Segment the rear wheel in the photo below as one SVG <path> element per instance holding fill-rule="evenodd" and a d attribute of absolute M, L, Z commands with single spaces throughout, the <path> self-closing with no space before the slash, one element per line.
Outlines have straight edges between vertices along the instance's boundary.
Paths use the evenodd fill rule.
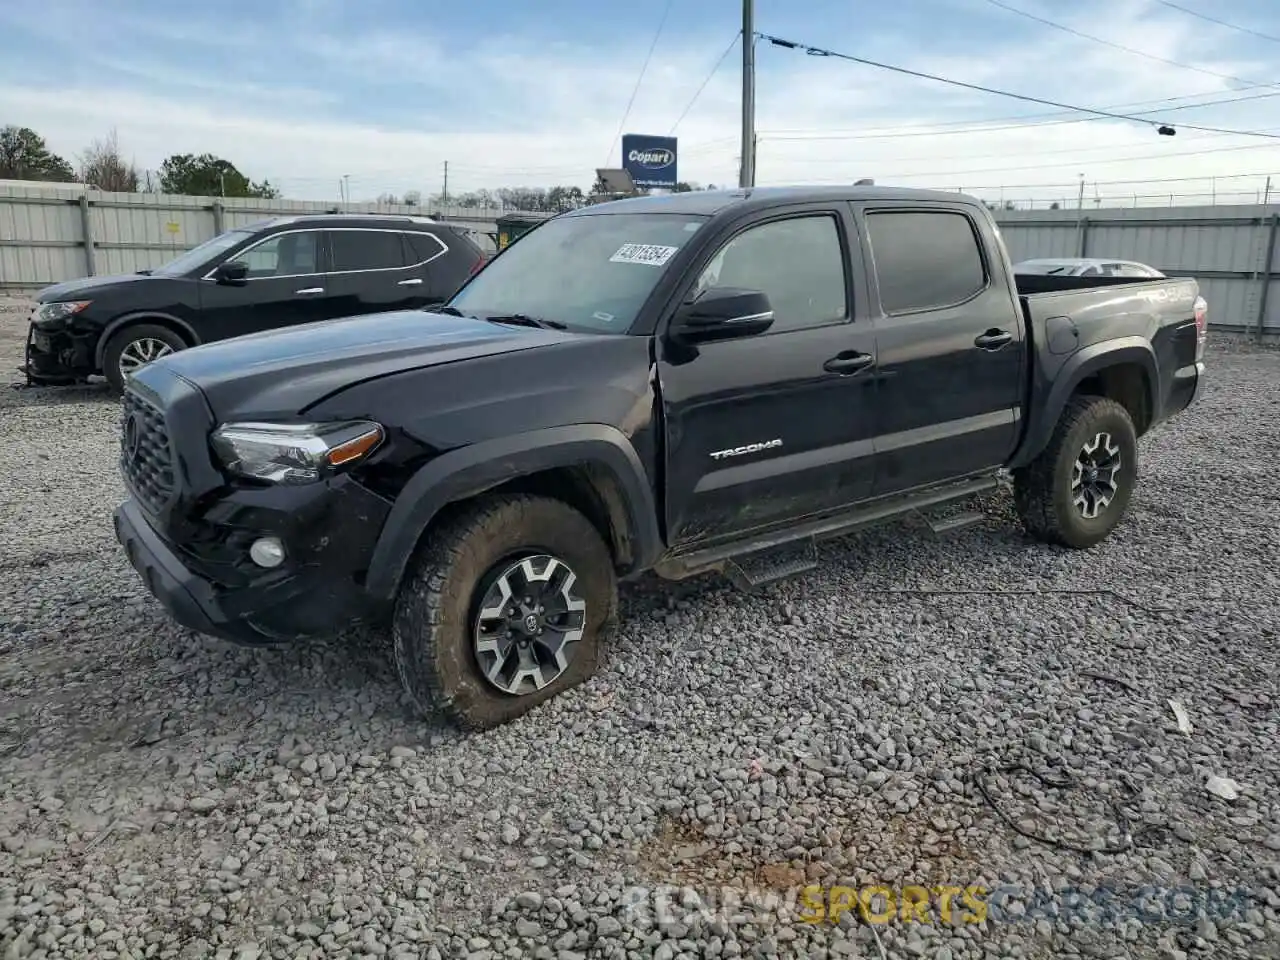
<path fill-rule="evenodd" d="M 103 373 L 113 390 L 120 394 L 129 376 L 148 363 L 186 347 L 184 340 L 170 329 L 154 324 L 138 324 L 126 327 L 112 335 L 105 348 L 103 358 Z"/>
<path fill-rule="evenodd" d="M 559 500 L 519 495 L 481 499 L 431 532 L 397 599 L 393 620 L 395 658 L 403 686 L 421 713 L 441 711 L 467 729 L 482 729 L 502 724 L 590 677 L 596 670 L 602 646 L 616 630 L 616 582 L 611 555 L 596 529 L 585 517 Z"/>
<path fill-rule="evenodd" d="M 1089 548 L 1107 537 L 1124 515 L 1137 481 L 1137 454 L 1136 431 L 1126 408 L 1108 398 L 1081 396 L 1070 400 L 1046 449 L 1027 467 L 1014 472 L 1015 505 L 1024 526 L 1037 539 L 1077 549 Z"/>

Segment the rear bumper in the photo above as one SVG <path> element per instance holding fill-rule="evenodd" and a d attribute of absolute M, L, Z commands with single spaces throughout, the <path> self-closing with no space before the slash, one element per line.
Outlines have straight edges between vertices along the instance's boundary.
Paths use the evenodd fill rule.
<path fill-rule="evenodd" d="M 1181 412 L 1202 398 L 1206 385 L 1205 364 L 1202 360 L 1176 370 L 1159 420 L 1162 421 Z"/>
<path fill-rule="evenodd" d="M 1197 402 L 1202 397 L 1206 387 L 1205 364 L 1203 361 L 1198 361 L 1195 365 L 1196 376 L 1195 379 L 1195 386 L 1188 402 L 1188 406 Z"/>

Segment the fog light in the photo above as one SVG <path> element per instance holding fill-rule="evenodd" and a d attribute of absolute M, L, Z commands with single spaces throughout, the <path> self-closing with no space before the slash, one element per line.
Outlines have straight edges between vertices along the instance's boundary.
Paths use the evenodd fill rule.
<path fill-rule="evenodd" d="M 263 537 L 253 542 L 249 551 L 250 557 L 254 563 L 264 568 L 273 568 L 279 566 L 285 560 L 285 551 L 282 542 L 277 537 Z"/>

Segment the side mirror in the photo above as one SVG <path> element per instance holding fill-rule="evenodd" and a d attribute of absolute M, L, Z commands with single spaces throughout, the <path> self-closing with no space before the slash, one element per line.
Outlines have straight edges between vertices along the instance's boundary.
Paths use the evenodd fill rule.
<path fill-rule="evenodd" d="M 712 288 L 705 290 L 696 300 L 681 305 L 671 323 L 668 334 L 684 343 L 697 343 L 753 336 L 764 332 L 773 324 L 774 314 L 767 295 L 760 291 L 735 288 Z"/>
<path fill-rule="evenodd" d="M 242 261 L 230 260 L 220 264 L 214 271 L 214 277 L 217 282 L 228 284 L 241 284 L 246 281 L 249 270 L 248 264 Z"/>

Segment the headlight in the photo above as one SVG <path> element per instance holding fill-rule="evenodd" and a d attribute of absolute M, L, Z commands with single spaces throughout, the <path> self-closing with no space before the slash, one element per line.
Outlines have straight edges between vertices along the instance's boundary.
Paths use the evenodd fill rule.
<path fill-rule="evenodd" d="M 230 423 L 220 426 L 212 435 L 213 448 L 226 469 L 240 476 L 273 483 L 300 484 L 317 481 L 344 466 L 367 456 L 378 447 L 384 437 L 383 428 L 370 420 L 314 424 Z"/>
<path fill-rule="evenodd" d="M 36 310 L 33 320 L 38 324 L 49 326 L 60 326 L 68 319 L 80 312 L 90 305 L 91 301 L 66 301 L 41 304 Z"/>

